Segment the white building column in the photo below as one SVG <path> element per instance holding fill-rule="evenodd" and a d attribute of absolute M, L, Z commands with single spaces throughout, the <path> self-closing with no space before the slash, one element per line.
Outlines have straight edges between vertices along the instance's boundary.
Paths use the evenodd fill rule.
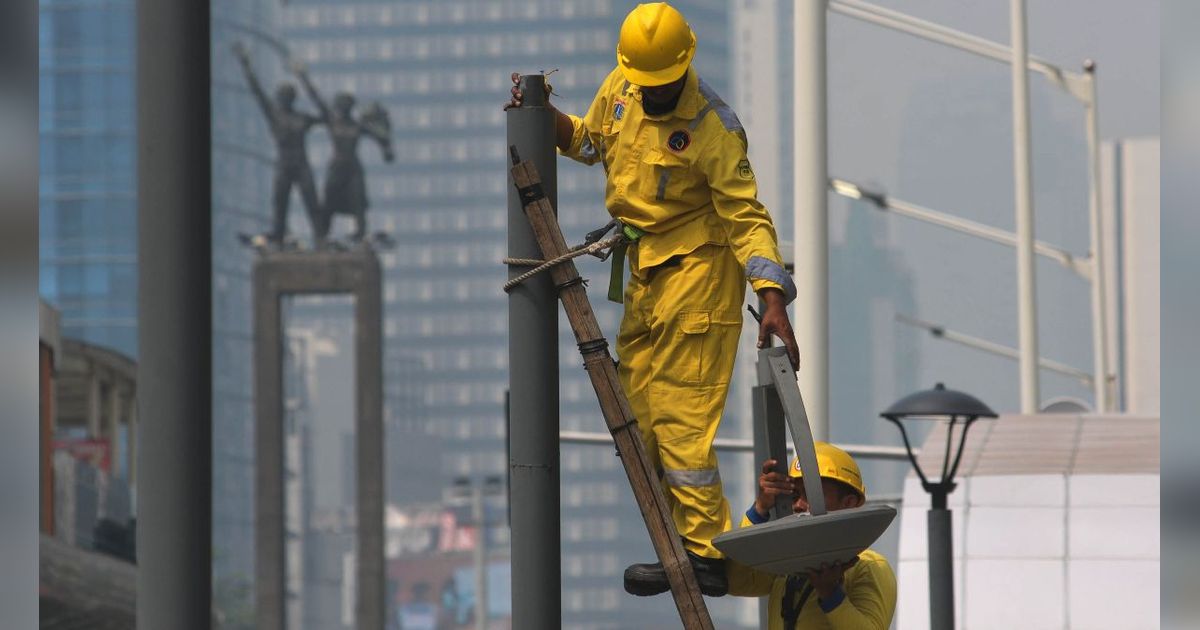
<path fill-rule="evenodd" d="M 799 383 L 810 419 L 814 438 L 821 441 L 829 439 L 829 404 L 828 229 L 826 17 L 827 0 L 807 0 L 794 3 L 794 204 L 795 278 L 798 292 L 795 305 L 793 324 L 800 351 Z"/>

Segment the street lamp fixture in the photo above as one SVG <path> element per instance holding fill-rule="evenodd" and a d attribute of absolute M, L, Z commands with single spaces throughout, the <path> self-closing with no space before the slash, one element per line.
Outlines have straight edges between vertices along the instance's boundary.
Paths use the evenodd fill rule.
<path fill-rule="evenodd" d="M 966 436 L 971 425 L 980 418 L 996 418 L 997 414 L 977 398 L 962 392 L 947 389 L 939 382 L 933 389 L 917 392 L 898 401 L 879 415 L 897 426 L 900 431 L 909 459 L 922 483 L 923 489 L 931 495 L 931 507 L 927 515 L 927 529 L 929 553 L 930 604 L 930 627 L 934 630 L 952 630 L 954 626 L 954 612 L 951 513 L 947 506 L 947 497 L 956 487 L 954 479 L 960 463 Z M 940 478 L 932 481 L 928 478 L 915 457 L 904 425 L 901 421 L 908 418 L 919 419 L 948 420 L 945 449 Z M 955 426 L 962 424 L 957 447 L 952 454 Z"/>

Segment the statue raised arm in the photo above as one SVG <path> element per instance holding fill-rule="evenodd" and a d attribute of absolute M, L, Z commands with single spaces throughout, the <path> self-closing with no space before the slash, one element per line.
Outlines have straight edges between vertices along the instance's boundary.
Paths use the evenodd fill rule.
<path fill-rule="evenodd" d="M 264 91 L 251 65 L 248 53 L 244 45 L 239 42 L 233 45 L 233 51 L 243 71 L 252 93 L 270 124 L 274 127 L 276 120 L 273 106 Z"/>
<path fill-rule="evenodd" d="M 331 111 L 323 99 L 315 85 L 307 73 L 307 69 L 304 63 L 298 60 L 292 60 L 289 65 L 292 72 L 296 75 L 308 96 L 316 106 L 318 110 L 319 116 L 324 123 L 328 124 L 332 117 Z"/>

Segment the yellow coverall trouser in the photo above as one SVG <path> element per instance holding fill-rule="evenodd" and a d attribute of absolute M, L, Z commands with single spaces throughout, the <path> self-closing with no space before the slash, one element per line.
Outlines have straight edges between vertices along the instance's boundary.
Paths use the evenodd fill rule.
<path fill-rule="evenodd" d="M 723 492 L 713 443 L 726 399 L 742 323 L 741 311 L 746 285 L 744 271 L 728 246 L 706 244 L 690 253 L 669 259 L 666 263 L 646 269 L 638 268 L 636 245 L 629 248 L 631 276 L 624 293 L 625 309 L 617 339 L 618 373 L 640 427 L 650 462 L 662 471 L 665 493 L 673 508 L 674 522 L 687 550 L 703 557 L 718 558 L 723 555 L 710 544 L 713 537 L 731 528 L 730 509 Z"/>

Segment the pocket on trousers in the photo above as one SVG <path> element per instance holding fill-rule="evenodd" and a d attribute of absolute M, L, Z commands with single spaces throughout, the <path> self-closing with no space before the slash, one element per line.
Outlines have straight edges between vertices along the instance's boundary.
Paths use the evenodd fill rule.
<path fill-rule="evenodd" d="M 711 311 L 685 311 L 678 314 L 680 334 L 678 340 L 679 347 L 677 352 L 679 377 L 685 383 L 700 384 L 706 358 L 704 354 L 705 338 L 710 329 L 711 321 Z"/>

